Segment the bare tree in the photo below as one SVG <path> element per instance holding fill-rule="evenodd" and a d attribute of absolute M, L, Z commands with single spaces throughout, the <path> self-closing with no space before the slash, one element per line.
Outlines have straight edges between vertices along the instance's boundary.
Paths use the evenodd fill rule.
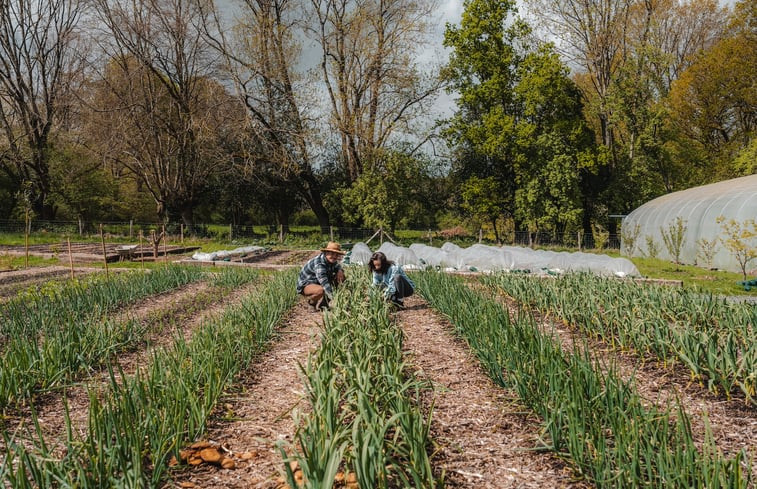
<path fill-rule="evenodd" d="M 597 101 L 597 110 L 602 141 L 607 148 L 613 148 L 615 135 L 612 125 L 612 113 L 608 100 L 615 74 L 624 61 L 627 54 L 627 39 L 626 32 L 629 26 L 629 17 L 632 0 L 531 0 L 532 4 L 541 24 L 547 28 L 548 32 L 559 40 L 558 46 L 571 62 L 582 67 L 589 76 Z"/>
<path fill-rule="evenodd" d="M 54 218 L 56 210 L 50 199 L 52 188 L 50 169 L 51 146 L 60 122 L 66 116 L 77 77 L 82 73 L 81 53 L 85 50 L 77 27 L 84 13 L 83 2 L 78 0 L 0 0 L 0 130 L 0 167 L 19 188 L 24 181 L 32 186 L 31 204 L 35 214 L 44 219 Z"/>
<path fill-rule="evenodd" d="M 297 27 L 302 11 L 295 0 L 244 0 L 241 15 L 237 19 L 231 35 L 226 35 L 222 23 L 214 11 L 214 29 L 207 31 L 209 42 L 224 56 L 226 70 L 248 112 L 248 151 L 243 163 L 249 167 L 241 170 L 246 173 L 266 172 L 261 188 L 278 193 L 277 200 L 281 202 L 281 196 L 291 195 L 291 188 L 308 204 L 324 227 L 329 225 L 329 216 L 323 204 L 321 185 L 314 171 L 312 152 L 314 134 L 306 100 L 309 96 L 308 81 L 301 76 L 296 66 L 301 54 Z M 282 212 L 280 218 L 284 226 L 285 216 Z M 292 208 L 282 203 L 277 207 Z"/>
<path fill-rule="evenodd" d="M 649 42 L 657 51 L 665 55 L 664 63 L 657 63 L 653 67 L 658 78 L 663 81 L 664 94 L 668 93 L 672 84 L 687 67 L 691 65 L 697 54 L 709 48 L 723 35 L 728 17 L 726 8 L 720 7 L 716 0 L 693 0 L 683 3 L 672 0 L 645 0 L 650 11 Z"/>
<path fill-rule="evenodd" d="M 192 223 L 193 211 L 212 175 L 230 163 L 230 158 L 224 151 L 224 138 L 232 136 L 228 128 L 240 124 L 240 114 L 235 102 L 213 78 L 216 72 L 217 57 L 205 41 L 204 34 L 207 19 L 202 0 L 93 0 L 105 29 L 104 48 L 109 58 L 105 65 L 107 69 L 99 81 L 99 99 L 93 101 L 101 126 L 109 128 L 100 144 L 103 156 L 133 172 L 155 199 L 159 217 L 172 221 L 181 218 L 187 225 Z"/>
<path fill-rule="evenodd" d="M 365 158 L 371 157 L 375 150 L 385 147 L 395 135 L 402 132 L 415 136 L 418 131 L 410 125 L 426 112 L 442 85 L 437 77 L 423 75 L 416 58 L 420 47 L 424 45 L 435 5 L 430 1 L 386 0 L 312 0 L 313 18 L 309 30 L 318 43 L 321 51 L 320 70 L 330 104 L 330 122 L 339 138 L 342 159 L 352 182 L 361 174 Z"/>

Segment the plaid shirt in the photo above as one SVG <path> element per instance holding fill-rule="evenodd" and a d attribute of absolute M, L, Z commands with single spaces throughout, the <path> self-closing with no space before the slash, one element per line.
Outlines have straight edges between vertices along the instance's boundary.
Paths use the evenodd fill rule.
<path fill-rule="evenodd" d="M 336 275 L 341 268 L 341 264 L 338 262 L 332 265 L 325 258 L 324 252 L 307 262 L 303 267 L 299 275 L 297 286 L 297 292 L 301 294 L 305 286 L 309 284 L 320 284 L 324 289 L 327 295 L 333 295 L 333 290 L 332 285 L 335 281 Z"/>

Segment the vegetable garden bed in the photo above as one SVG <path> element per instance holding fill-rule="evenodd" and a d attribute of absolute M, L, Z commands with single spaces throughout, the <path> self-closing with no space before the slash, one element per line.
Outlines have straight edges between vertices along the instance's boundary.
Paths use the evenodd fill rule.
<path fill-rule="evenodd" d="M 126 349 L 98 354 L 110 360 L 52 380 L 63 392 L 85 392 L 76 382 L 90 384 L 89 396 L 79 394 L 67 404 L 39 404 L 34 396 L 9 396 L 6 413 L 22 401 L 46 412 L 28 411 L 28 421 L 21 427 L 6 418 L 0 475 L 6 487 L 201 487 L 212 488 L 287 487 L 754 487 L 751 462 L 756 448 L 752 439 L 730 440 L 724 452 L 717 442 L 719 435 L 692 436 L 691 427 L 707 427 L 707 422 L 692 421 L 688 406 L 660 406 L 641 396 L 634 381 L 618 374 L 616 369 L 582 353 L 582 342 L 573 351 L 554 343 L 525 307 L 513 314 L 486 291 L 471 292 L 461 279 L 435 273 L 414 274 L 420 292 L 449 322 L 417 295 L 406 301 L 407 310 L 392 311 L 369 290 L 365 270 L 348 269 L 349 280 L 324 314 L 310 312 L 294 293 L 295 272 L 252 272 L 263 274 L 248 286 L 250 271 L 191 268 L 206 285 L 189 286 L 193 292 L 147 306 L 132 330 L 147 328 L 154 335 L 146 349 L 140 339 L 128 354 Z M 41 341 L 75 320 L 105 331 L 130 308 L 99 295 L 75 296 L 99 314 L 63 319 L 69 309 L 52 306 L 62 293 L 25 304 L 10 301 L 6 310 L 26 319 L 14 327 Z M 62 320 L 28 319 L 40 314 L 41 302 Z M 52 405 L 64 422 L 56 434 L 49 426 Z M 697 322 L 717 313 L 715 308 L 697 309 Z M 214 300 L 208 290 L 226 290 L 224 299 Z M 749 412 L 748 396 L 733 396 Z M 3 325 L 7 347 L 14 329 Z M 39 385 L 38 376 L 23 380 L 33 386 Z M 592 296 L 579 293 L 574 303 Z M 733 424 L 757 418 L 732 419 Z"/>

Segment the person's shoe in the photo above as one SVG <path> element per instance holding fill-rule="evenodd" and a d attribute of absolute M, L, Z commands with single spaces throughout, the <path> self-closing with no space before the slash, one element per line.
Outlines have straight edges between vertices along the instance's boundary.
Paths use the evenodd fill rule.
<path fill-rule="evenodd" d="M 400 309 L 404 309 L 405 307 L 403 300 L 399 299 L 393 299 L 391 302 L 391 303 L 395 308 Z"/>
<path fill-rule="evenodd" d="M 319 300 L 315 305 L 315 310 L 318 311 L 322 311 L 330 308 L 329 307 L 328 301 L 325 296 Z"/>

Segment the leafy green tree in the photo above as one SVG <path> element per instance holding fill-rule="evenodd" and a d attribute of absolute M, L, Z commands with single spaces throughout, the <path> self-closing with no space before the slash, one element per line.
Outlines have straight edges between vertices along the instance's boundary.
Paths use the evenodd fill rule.
<path fill-rule="evenodd" d="M 747 278 L 747 266 L 752 260 L 757 259 L 757 220 L 751 218 L 741 222 L 731 219 L 726 219 L 725 216 L 719 216 L 716 221 L 721 225 L 722 235 L 720 239 L 725 247 L 734 257 L 737 260 L 743 275 L 745 281 Z"/>
<path fill-rule="evenodd" d="M 468 213 L 477 208 L 476 214 L 487 216 L 484 220 L 490 222 L 493 214 L 508 213 L 516 219 L 516 227 L 526 224 L 531 230 L 542 229 L 558 232 L 580 225 L 585 201 L 582 192 L 582 181 L 596 171 L 598 159 L 594 147 L 594 138 L 583 120 L 581 96 L 577 87 L 568 77 L 569 73 L 550 44 L 530 46 L 530 27 L 515 17 L 515 3 L 502 0 L 468 0 L 465 5 L 460 27 L 448 26 L 444 43 L 453 50 L 445 73 L 452 87 L 459 92 L 458 111 L 449 122 L 446 134 L 459 156 L 457 175 L 468 189 L 469 198 L 464 203 Z M 481 195 L 481 188 L 488 188 L 497 198 Z"/>
<path fill-rule="evenodd" d="M 420 191 L 428 180 L 428 162 L 402 151 L 394 150 L 382 150 L 370 160 L 370 165 L 364 167 L 364 171 L 351 187 L 335 191 L 341 202 L 344 221 L 349 224 L 361 224 L 365 226 L 386 228 L 392 233 L 402 220 L 414 219 L 411 213 L 418 212 L 433 215 L 433 210 L 426 205 L 424 194 Z"/>
<path fill-rule="evenodd" d="M 443 44 L 452 50 L 449 61 L 442 74 L 449 84 L 449 90 L 459 93 L 457 101 L 458 110 L 448 122 L 444 135 L 456 152 L 458 163 L 453 169 L 461 182 L 472 176 L 483 178 L 493 177 L 499 182 L 498 189 L 502 197 L 512 209 L 515 190 L 515 162 L 518 151 L 516 127 L 519 110 L 514 91 L 517 80 L 517 68 L 523 57 L 522 52 L 517 46 L 525 42 L 530 30 L 522 21 L 515 19 L 515 2 L 506 0 L 466 0 L 460 26 L 447 25 Z"/>
<path fill-rule="evenodd" d="M 667 229 L 660 227 L 660 231 L 665 247 L 675 264 L 681 264 L 680 256 L 684 244 L 687 227 L 687 221 L 680 216 L 677 216 L 675 220 L 668 225 Z"/>
<path fill-rule="evenodd" d="M 736 176 L 731 163 L 734 157 L 747 148 L 757 128 L 757 69 L 757 39 L 746 35 L 737 34 L 718 43 L 711 49 L 702 53 L 693 65 L 688 68 L 674 84 L 670 96 L 670 103 L 674 124 L 683 136 L 682 144 L 694 145 L 702 150 L 712 163 L 708 181 Z"/>
<path fill-rule="evenodd" d="M 596 170 L 597 160 L 594 149 L 593 136 L 583 119 L 581 96 L 577 87 L 568 77 L 568 71 L 550 45 L 544 45 L 527 55 L 519 68 L 519 81 L 514 90 L 522 107 L 522 116 L 518 126 L 518 143 L 520 150 L 516 172 L 517 183 L 515 212 L 520 221 L 527 223 L 530 229 L 559 233 L 578 228 L 581 223 L 583 201 L 581 188 L 582 180 Z"/>
<path fill-rule="evenodd" d="M 499 188 L 500 186 L 494 177 L 480 178 L 473 176 L 466 181 L 462 186 L 461 190 L 462 202 L 462 208 L 472 218 L 480 222 L 489 222 L 492 226 L 497 243 L 501 243 L 501 239 L 497 223 L 500 218 L 507 214 L 507 199 L 503 198 Z"/>

